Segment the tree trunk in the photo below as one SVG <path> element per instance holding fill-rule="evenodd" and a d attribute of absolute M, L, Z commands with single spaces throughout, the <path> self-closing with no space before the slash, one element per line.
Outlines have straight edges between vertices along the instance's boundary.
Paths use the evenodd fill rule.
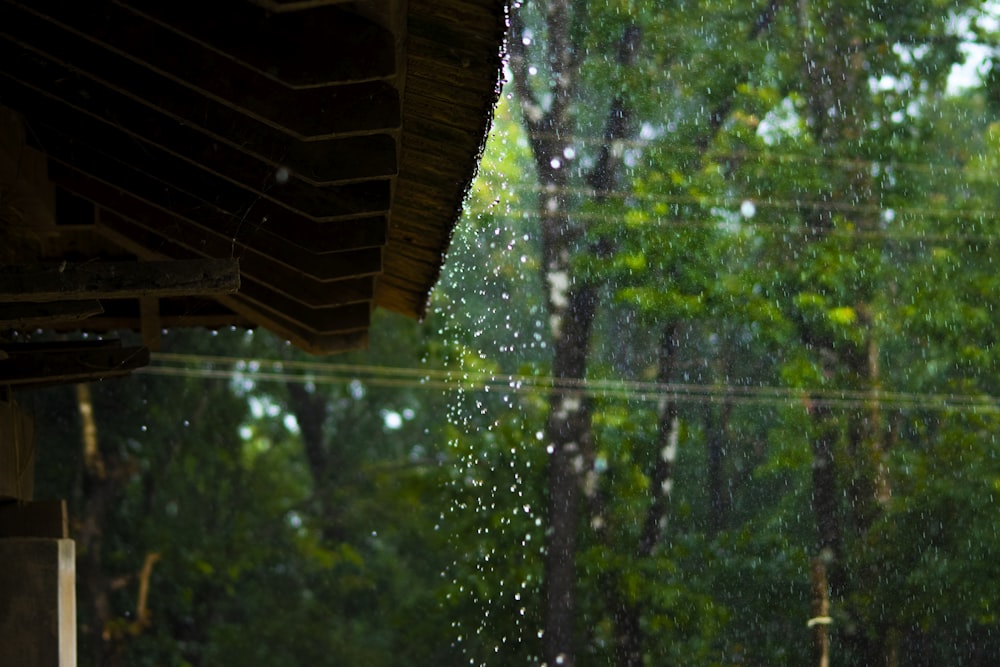
<path fill-rule="evenodd" d="M 827 578 L 826 564 L 821 556 L 812 560 L 810 573 L 812 590 L 812 618 L 807 622 L 813 633 L 813 664 L 817 667 L 830 667 L 830 645 L 829 628 L 831 620 L 830 615 L 829 588 Z"/>
<path fill-rule="evenodd" d="M 635 556 L 639 559 L 651 558 L 662 540 L 667 526 L 680 428 L 677 401 L 665 394 L 660 400 L 658 408 L 658 435 L 655 461 L 651 477 L 650 493 L 651 497 Z M 611 610 L 616 629 L 618 663 L 620 667 L 642 667 L 645 641 L 642 633 L 641 618 L 642 609 L 634 603 L 627 602 L 615 591 Z M 673 379 L 677 351 L 679 347 L 678 333 L 679 323 L 673 322 L 663 327 L 659 345 L 658 356 L 657 382 L 661 387 L 669 384 Z"/>
<path fill-rule="evenodd" d="M 828 576 L 835 595 L 842 594 L 842 583 L 837 566 L 841 554 L 842 534 L 838 505 L 837 467 L 834 453 L 838 431 L 836 421 L 830 409 L 820 403 L 811 408 L 816 431 L 812 437 L 813 460 L 813 508 L 816 519 L 817 531 L 817 552 L 827 571 L 834 569 Z"/>
<path fill-rule="evenodd" d="M 667 522 L 678 446 L 680 424 L 677 402 L 672 397 L 662 396 L 658 408 L 658 432 L 657 451 L 650 490 L 651 502 L 645 521 L 638 552 L 639 557 L 649 557 L 663 537 Z M 663 330 L 659 347 L 657 381 L 663 387 L 672 381 L 679 342 L 677 334 L 679 328 L 677 323 L 669 323 Z"/>
<path fill-rule="evenodd" d="M 566 196 L 569 170 L 563 167 L 574 127 L 568 108 L 575 94 L 577 62 L 570 32 L 573 8 L 568 0 L 548 0 L 546 10 L 547 62 L 551 70 L 551 101 L 545 111 L 529 85 L 528 64 L 523 25 L 517 8 L 512 12 L 510 45 L 513 80 L 536 164 L 540 188 L 538 204 L 542 245 L 542 278 L 547 290 L 547 305 L 553 350 L 553 374 L 558 384 L 562 380 L 582 380 L 586 374 L 593 319 L 597 304 L 597 285 L 578 280 L 571 265 L 584 229 L 570 220 Z M 581 395 L 566 390 L 564 385 L 551 393 L 546 439 L 549 452 L 548 521 L 545 562 L 545 606 L 543 656 L 547 664 L 571 667 L 575 662 L 574 634 L 576 577 L 575 562 L 580 514 L 580 488 L 587 452 L 591 451 L 590 408 Z"/>

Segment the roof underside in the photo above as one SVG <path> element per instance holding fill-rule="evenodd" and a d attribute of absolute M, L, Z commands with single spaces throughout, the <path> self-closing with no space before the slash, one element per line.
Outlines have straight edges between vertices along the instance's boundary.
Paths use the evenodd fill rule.
<path fill-rule="evenodd" d="M 103 313 L 83 320 L 86 329 L 186 326 L 264 326 L 317 354 L 364 346 L 372 309 L 377 305 L 420 318 L 436 279 L 477 160 L 495 100 L 504 25 L 503 3 L 496 0 L 381 0 L 370 2 L 205 0 L 0 0 L 0 247 L 0 266 L 139 260 L 239 259 L 239 291 L 222 295 L 102 298 Z"/>

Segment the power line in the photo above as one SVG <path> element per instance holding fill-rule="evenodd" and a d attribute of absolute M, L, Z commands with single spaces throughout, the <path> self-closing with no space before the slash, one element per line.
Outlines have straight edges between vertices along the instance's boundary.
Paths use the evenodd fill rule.
<path fill-rule="evenodd" d="M 423 369 L 309 361 L 244 359 L 209 355 L 156 353 L 150 366 L 137 372 L 168 376 L 235 380 L 243 379 L 255 382 L 308 383 L 319 385 L 342 384 L 358 381 L 373 386 L 449 391 L 546 395 L 557 391 L 565 395 L 648 402 L 666 399 L 687 403 L 733 403 L 751 405 L 783 405 L 800 404 L 806 407 L 859 408 L 878 407 L 987 414 L 1000 413 L 1000 399 L 989 395 L 941 394 L 872 390 L 813 389 L 755 385 L 664 383 L 622 380 L 557 378 L 553 376 L 502 374 L 427 368 Z"/>
<path fill-rule="evenodd" d="M 890 171 L 902 169 L 920 172 L 936 176 L 953 171 L 957 176 L 964 167 L 960 163 L 904 160 L 894 158 L 878 159 L 858 157 L 844 157 L 791 152 L 764 148 L 747 147 L 733 150 L 702 149 L 694 146 L 672 143 L 662 138 L 645 139 L 636 138 L 615 140 L 625 148 L 650 149 L 707 162 L 732 160 L 741 161 L 756 159 L 763 161 L 784 163 L 795 166 L 806 164 L 817 166 L 825 165 L 842 168 Z M 592 145 L 601 146 L 607 143 L 607 138 L 597 135 L 563 134 L 539 133 L 538 138 L 563 141 L 569 145 Z M 988 177 L 984 174 L 981 179 L 988 182 Z M 526 133 L 523 138 L 528 141 Z M 524 130 L 518 125 L 519 130 Z"/>
<path fill-rule="evenodd" d="M 880 229 L 830 229 L 823 232 L 825 238 L 864 239 L 870 238 L 916 242 L 955 243 L 992 243 L 1000 241 L 1000 234 L 957 231 L 940 232 L 896 229 L 887 226 Z M 637 227 L 644 225 L 681 229 L 694 227 L 719 230 L 725 228 L 727 221 L 720 219 L 705 220 L 689 219 L 676 219 L 658 215 L 653 215 L 640 223 L 636 223 Z M 806 236 L 813 233 L 806 225 L 789 225 L 776 222 L 766 222 L 740 217 L 739 226 L 759 233 Z M 672 202 L 679 205 L 695 204 L 723 208 L 739 209 L 744 200 L 718 200 L 711 202 L 678 199 Z M 542 217 L 542 213 L 536 210 L 520 209 L 503 209 L 503 217 L 511 219 L 536 219 Z M 606 222 L 614 217 L 606 213 L 574 212 L 568 216 L 579 221 Z M 768 207 L 794 209 L 796 202 L 775 200 L 766 201 L 747 198 L 756 207 Z M 984 210 L 979 211 L 965 210 L 969 216 L 982 215 L 1000 220 L 1000 211 Z M 905 215 L 917 216 L 934 215 L 934 210 L 902 209 Z M 873 207 L 871 213 L 884 213 L 886 209 Z M 491 207 L 478 213 L 496 215 Z M 844 210 L 845 205 L 838 207 L 828 206 L 826 210 Z M 940 217 L 944 217 L 945 211 L 940 211 Z M 895 214 L 901 210 L 893 208 Z M 477 215 L 476 211 L 469 211 L 473 215 Z"/>

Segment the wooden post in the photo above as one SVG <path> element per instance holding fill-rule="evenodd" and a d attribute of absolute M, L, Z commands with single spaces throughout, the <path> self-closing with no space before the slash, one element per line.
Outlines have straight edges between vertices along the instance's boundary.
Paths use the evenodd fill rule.
<path fill-rule="evenodd" d="M 73 540 L 46 538 L 6 538 L 0 538 L 0 586 L 3 602 L 0 606 L 0 665 L 7 667 L 76 667 L 75 549 Z"/>
<path fill-rule="evenodd" d="M 8 388 L 0 386 L 0 525 L 0 664 L 4 667 L 76 667 L 75 545 L 68 537 L 66 507 L 64 501 L 32 502 L 35 452 L 33 421 L 11 397 Z"/>

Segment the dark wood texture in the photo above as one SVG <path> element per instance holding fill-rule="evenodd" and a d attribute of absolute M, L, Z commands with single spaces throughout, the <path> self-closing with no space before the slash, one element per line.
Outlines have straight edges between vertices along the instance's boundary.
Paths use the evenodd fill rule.
<path fill-rule="evenodd" d="M 0 606 L 0 665 L 7 667 L 76 667 L 75 547 L 70 539 L 0 538 L 0 589 L 3 593 L 3 602 Z"/>
<path fill-rule="evenodd" d="M 234 259 L 193 259 L 167 262 L 97 262 L 77 264 L 54 264 L 0 267 L 0 302 L 44 302 L 80 299 L 84 300 L 170 296 L 211 295 L 236 293 L 240 285 L 239 262 Z"/>
<path fill-rule="evenodd" d="M 94 316 L 101 314 L 105 311 L 98 300 L 82 300 L 80 301 L 54 301 L 46 303 L 26 303 L 0 304 L 0 329 L 16 329 L 35 326 L 44 326 L 63 325 L 77 323 Z"/>
<path fill-rule="evenodd" d="M 437 277 L 475 167 L 496 100 L 505 17 L 501 0 L 388 0 L 371 4 L 304 0 L 217 0 L 207 12 L 204 1 L 104 0 L 82 3 L 71 0 L 0 0 L 0 139 L 4 139 L 0 167 L 21 164 L 29 151 L 45 179 L 32 187 L 45 194 L 55 186 L 55 207 L 34 208 L 19 225 L 0 225 L 0 248 L 15 248 L 0 264 L 135 259 L 143 261 L 240 258 L 243 281 L 238 293 L 214 297 L 214 317 L 167 315 L 161 298 L 158 321 L 162 326 L 255 325 L 267 327 L 312 352 L 332 352 L 365 343 L 371 310 L 378 305 L 420 318 Z M 126 309 L 103 302 L 105 313 L 82 321 L 87 330 L 104 331 L 113 323 L 153 334 L 152 302 L 139 308 L 140 293 Z M 65 328 L 66 323 L 39 319 L 23 325 Z"/>

